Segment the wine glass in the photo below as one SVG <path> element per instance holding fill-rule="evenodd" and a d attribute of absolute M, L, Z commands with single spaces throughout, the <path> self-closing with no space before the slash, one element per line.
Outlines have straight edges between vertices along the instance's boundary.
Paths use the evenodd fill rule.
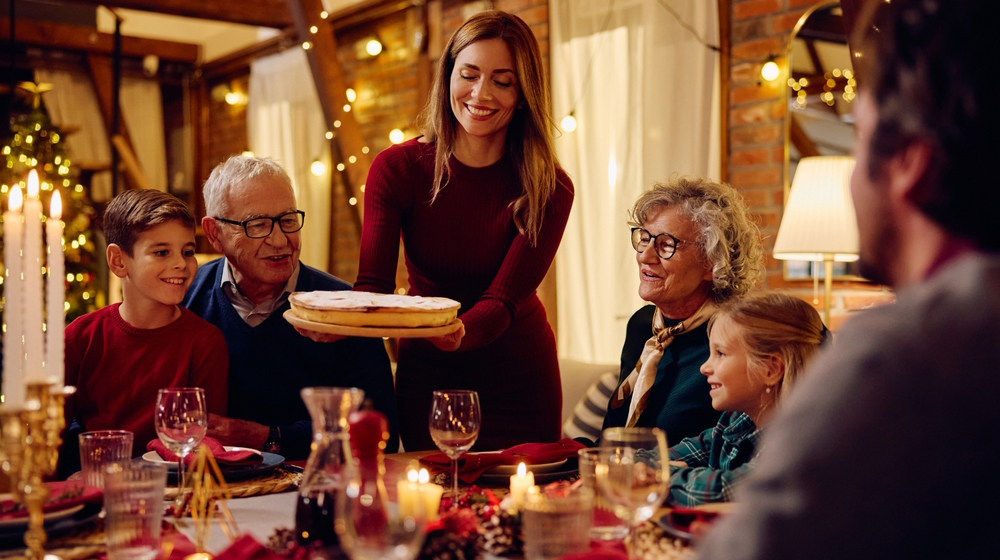
<path fill-rule="evenodd" d="M 207 431 L 207 413 L 204 389 L 184 387 L 160 389 L 158 393 L 154 420 L 156 432 L 160 440 L 168 449 L 179 457 L 177 483 L 178 490 L 176 501 L 178 505 L 183 503 L 182 494 L 184 486 L 184 466 L 186 456 L 200 444 Z"/>
<path fill-rule="evenodd" d="M 603 431 L 601 449 L 595 469 L 597 485 L 618 517 L 629 524 L 629 550 L 634 551 L 635 536 L 638 526 L 653 515 L 657 508 L 661 506 L 669 491 L 669 457 L 665 433 L 657 428 L 610 428 Z"/>
<path fill-rule="evenodd" d="M 478 436 L 481 426 L 481 416 L 478 393 L 474 391 L 464 390 L 448 390 L 446 391 L 434 391 L 431 411 L 429 421 L 430 434 L 437 447 L 451 459 L 452 467 L 452 505 L 456 504 L 458 495 L 458 458 L 472 447 Z"/>

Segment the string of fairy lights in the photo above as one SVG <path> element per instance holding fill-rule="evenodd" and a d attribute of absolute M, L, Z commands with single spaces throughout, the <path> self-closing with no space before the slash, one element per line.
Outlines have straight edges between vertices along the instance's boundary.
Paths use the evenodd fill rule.
<path fill-rule="evenodd" d="M 359 41 L 358 52 L 367 55 L 363 58 L 372 58 L 381 54 L 384 50 L 384 46 L 377 36 L 373 33 Z M 310 164 L 310 172 L 315 176 L 320 177 L 326 174 L 328 170 L 322 156 L 316 156 Z M 354 88 L 348 87 L 345 92 L 347 103 L 342 106 L 343 113 L 350 113 L 353 109 L 353 105 L 358 99 L 358 93 Z M 247 101 L 246 93 L 230 92 L 225 94 L 224 100 L 231 105 L 245 105 Z M 393 144 L 400 144 L 406 140 L 406 134 L 402 128 L 393 128 L 388 133 L 388 139 Z M 347 165 L 357 163 L 358 155 L 352 154 L 335 164 L 334 168 L 339 172 L 345 171 Z M 334 130 L 326 130 L 325 135 L 326 140 L 332 140 L 336 134 L 335 130 L 340 128 L 343 124 L 340 119 L 335 119 L 332 124 Z M 306 40 L 300 44 L 301 48 L 307 51 L 312 49 L 314 45 L 312 41 Z M 352 207 L 358 204 L 358 197 L 350 197 L 348 202 Z M 370 154 L 370 146 L 363 145 L 360 150 L 362 154 Z M 326 10 L 320 12 L 320 18 L 324 20 L 328 19 L 330 15 Z M 315 34 L 319 32 L 319 27 L 314 25 L 309 28 L 310 34 Z M 360 193 L 364 193 L 366 185 L 362 184 L 359 188 Z M 248 150 L 245 154 L 252 155 Z"/>

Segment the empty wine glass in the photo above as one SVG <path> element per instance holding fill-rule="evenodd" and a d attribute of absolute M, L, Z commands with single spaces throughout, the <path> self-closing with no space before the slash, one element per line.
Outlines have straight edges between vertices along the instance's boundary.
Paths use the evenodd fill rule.
<path fill-rule="evenodd" d="M 472 447 L 478 436 L 481 426 L 481 416 L 478 393 L 474 391 L 464 390 L 449 390 L 445 391 L 434 391 L 431 411 L 429 421 L 430 434 L 437 447 L 451 459 L 452 467 L 452 504 L 457 504 L 458 488 L 458 458 Z"/>
<path fill-rule="evenodd" d="M 178 456 L 177 494 L 176 501 L 178 505 L 183 504 L 184 468 L 186 456 L 200 444 L 207 431 L 207 414 L 204 388 L 177 388 L 159 389 L 154 418 L 156 432 L 161 442 L 172 452 Z"/>
<path fill-rule="evenodd" d="M 595 469 L 597 485 L 618 517 L 629 524 L 628 547 L 631 557 L 634 550 L 635 537 L 638 526 L 653 515 L 657 508 L 661 506 L 669 491 L 669 459 L 666 438 L 662 430 L 655 428 L 610 428 L 603 431 L 601 449 Z"/>

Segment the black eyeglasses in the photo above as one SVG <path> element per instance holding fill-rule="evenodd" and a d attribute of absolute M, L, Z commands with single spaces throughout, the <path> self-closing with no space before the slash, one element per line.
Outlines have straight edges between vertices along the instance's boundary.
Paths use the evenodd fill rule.
<path fill-rule="evenodd" d="M 276 223 L 283 233 L 293 233 L 299 231 L 303 227 L 305 212 L 300 210 L 296 210 L 276 217 L 262 217 L 254 218 L 242 221 L 236 221 L 218 217 L 213 217 L 214 220 L 230 224 L 242 226 L 247 237 L 253 239 L 264 238 L 270 236 Z"/>
<path fill-rule="evenodd" d="M 662 233 L 654 236 L 646 230 L 640 227 L 635 227 L 631 229 L 631 240 L 633 248 L 639 253 L 644 252 L 651 242 L 652 243 L 657 256 L 665 260 L 670 259 L 676 252 L 678 245 L 692 242 L 679 239 L 668 233 Z"/>

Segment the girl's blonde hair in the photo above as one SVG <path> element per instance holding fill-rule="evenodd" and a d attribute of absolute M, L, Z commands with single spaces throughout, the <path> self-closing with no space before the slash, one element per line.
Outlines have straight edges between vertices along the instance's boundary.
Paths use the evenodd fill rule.
<path fill-rule="evenodd" d="M 773 292 L 764 292 L 731 300 L 721 305 L 709 323 L 709 332 L 720 317 L 729 319 L 734 328 L 734 335 L 740 339 L 746 350 L 748 375 L 762 379 L 766 363 L 771 356 L 780 356 L 784 363 L 784 374 L 775 388 L 771 401 L 765 404 L 765 408 L 785 397 L 828 336 L 828 332 L 816 310 L 803 300 L 785 293 Z"/>
<path fill-rule="evenodd" d="M 505 151 L 513 160 L 523 187 L 523 194 L 511 204 L 515 226 L 535 244 L 541 227 L 546 204 L 556 189 L 556 170 L 558 163 L 553 144 L 552 132 L 555 124 L 551 115 L 549 88 L 538 43 L 530 28 L 519 17 L 500 11 L 485 11 L 471 17 L 454 33 L 439 60 L 428 102 L 418 118 L 417 124 L 428 141 L 437 143 L 431 203 L 448 181 L 448 162 L 453 153 L 458 123 L 452 111 L 450 100 L 450 80 L 458 54 L 473 42 L 498 38 L 506 43 L 514 60 L 521 99 L 507 129 Z"/>

